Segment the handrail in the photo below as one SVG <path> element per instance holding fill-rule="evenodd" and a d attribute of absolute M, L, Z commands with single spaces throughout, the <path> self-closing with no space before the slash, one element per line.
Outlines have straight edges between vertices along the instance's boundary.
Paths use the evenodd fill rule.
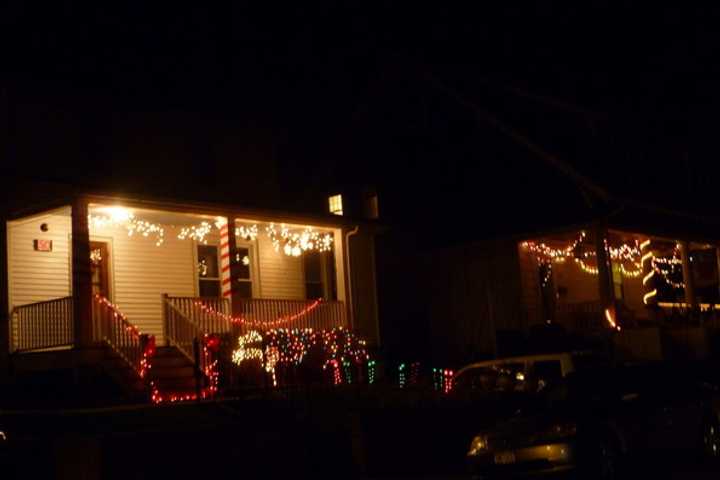
<path fill-rule="evenodd" d="M 151 335 L 143 335 L 136 326 L 129 322 L 124 314 L 106 298 L 100 295 L 94 295 L 92 304 L 93 338 L 94 342 L 102 342 L 106 344 L 118 354 L 140 377 L 144 378 L 147 371 L 149 358 L 154 354 L 155 338 Z"/>
<path fill-rule="evenodd" d="M 188 359 L 195 365 L 196 381 L 196 389 L 195 398 L 206 398 L 216 394 L 218 377 L 217 370 L 218 364 L 216 351 L 219 346 L 219 339 L 202 328 L 199 324 L 189 317 L 171 299 L 165 295 L 163 299 L 165 315 L 165 336 L 169 343 L 174 346 Z M 162 399 L 161 394 L 156 391 L 156 399 Z"/>
<path fill-rule="evenodd" d="M 12 331 L 11 335 L 13 351 L 17 352 L 37 350 L 69 346 L 74 343 L 73 319 L 73 303 L 72 296 L 68 296 L 14 307 L 11 313 L 12 321 Z"/>
<path fill-rule="evenodd" d="M 194 355 L 193 342 L 197 339 L 203 336 L 204 332 L 197 323 L 191 321 L 189 317 L 174 304 L 169 299 L 165 299 L 165 335 L 170 344 L 178 348 L 190 361 L 194 361 Z"/>

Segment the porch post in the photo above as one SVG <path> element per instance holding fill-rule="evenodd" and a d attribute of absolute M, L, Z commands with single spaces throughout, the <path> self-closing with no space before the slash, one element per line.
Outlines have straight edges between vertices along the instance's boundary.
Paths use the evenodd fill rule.
<path fill-rule="evenodd" d="M 74 337 L 76 347 L 86 347 L 92 345 L 92 294 L 90 260 L 90 247 L 88 217 L 88 206 L 87 199 L 79 197 L 73 201 L 72 208 L 72 283 L 73 305 Z"/>
<path fill-rule="evenodd" d="M 235 286 L 240 274 L 239 269 L 239 265 L 237 257 L 236 226 L 234 215 L 227 215 L 227 222 L 228 231 L 227 236 L 229 258 L 229 262 L 228 266 L 229 270 L 229 274 L 228 278 L 230 283 L 229 293 L 231 305 L 231 313 L 233 317 L 239 317 L 242 313 L 242 309 L 241 298 L 237 295 Z"/>
<path fill-rule="evenodd" d="M 608 234 L 605 222 L 599 221 L 594 224 L 594 235 L 597 265 L 600 302 L 602 311 L 600 312 L 604 317 L 606 309 L 610 309 L 611 314 L 615 319 L 614 295 L 614 291 L 612 287 L 612 279 L 610 267 L 610 260 L 608 252 L 607 240 Z"/>
<path fill-rule="evenodd" d="M 684 289 L 685 302 L 690 307 L 694 307 L 696 304 L 696 300 L 694 288 L 694 282 L 691 263 L 689 257 L 689 242 L 685 241 L 678 242 L 681 255 L 683 280 L 685 286 Z"/>
<path fill-rule="evenodd" d="M 0 217 L 0 321 L 0 384 L 4 383 L 4 381 L 9 375 L 10 325 L 10 308 L 8 296 L 8 287 L 7 234 L 6 223 L 5 219 Z"/>

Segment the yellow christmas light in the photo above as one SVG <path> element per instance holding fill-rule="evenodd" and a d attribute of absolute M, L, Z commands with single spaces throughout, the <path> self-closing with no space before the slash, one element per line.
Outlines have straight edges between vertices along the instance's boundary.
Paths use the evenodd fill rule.
<path fill-rule="evenodd" d="M 128 236 L 132 236 L 136 233 L 144 237 L 149 237 L 151 234 L 155 236 L 155 242 L 156 246 L 160 246 L 164 241 L 164 229 L 161 225 L 138 219 L 128 210 L 121 207 L 111 207 L 103 210 L 109 213 L 106 215 L 88 215 L 88 222 L 91 229 L 96 229 L 121 227 L 127 230 Z"/>
<path fill-rule="evenodd" d="M 211 232 L 213 227 L 210 223 L 206 221 L 202 221 L 200 225 L 197 226 L 183 227 L 177 237 L 180 240 L 184 240 L 189 238 L 197 241 L 204 244 L 207 244 L 207 235 Z"/>

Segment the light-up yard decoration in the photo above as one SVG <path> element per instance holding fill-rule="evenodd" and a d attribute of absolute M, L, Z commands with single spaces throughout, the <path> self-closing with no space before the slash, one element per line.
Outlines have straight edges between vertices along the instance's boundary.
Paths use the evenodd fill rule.
<path fill-rule="evenodd" d="M 346 328 L 338 327 L 331 330 L 314 330 L 310 328 L 296 329 L 287 329 L 281 328 L 269 330 L 263 334 L 257 331 L 251 331 L 238 337 L 238 348 L 232 352 L 232 362 L 240 366 L 255 361 L 269 376 L 273 386 L 278 386 L 280 382 L 279 376 L 280 370 L 296 372 L 295 367 L 308 367 L 319 372 L 329 372 L 333 384 L 356 383 L 364 380 L 363 372 L 367 367 L 369 380 L 374 381 L 374 361 L 371 366 L 365 341 Z"/>

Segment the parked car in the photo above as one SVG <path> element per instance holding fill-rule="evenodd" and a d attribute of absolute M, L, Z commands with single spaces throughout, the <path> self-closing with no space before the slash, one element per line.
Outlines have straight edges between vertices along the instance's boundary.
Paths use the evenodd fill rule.
<path fill-rule="evenodd" d="M 466 457 L 472 472 L 481 477 L 521 476 L 579 470 L 582 478 L 614 479 L 619 470 L 648 453 L 672 451 L 674 455 L 686 452 L 717 456 L 720 443 L 718 416 L 713 407 L 716 391 L 686 372 L 662 366 L 589 369 L 574 372 L 541 393 L 535 403 L 524 408 L 513 417 L 477 434 L 472 440 Z"/>
<path fill-rule="evenodd" d="M 604 357 L 590 352 L 566 352 L 562 353 L 544 354 L 502 358 L 473 363 L 460 369 L 455 376 L 453 389 L 456 395 L 469 395 L 480 396 L 492 392 L 513 392 L 536 393 L 546 386 L 559 380 L 580 368 L 602 365 L 609 363 Z"/>

